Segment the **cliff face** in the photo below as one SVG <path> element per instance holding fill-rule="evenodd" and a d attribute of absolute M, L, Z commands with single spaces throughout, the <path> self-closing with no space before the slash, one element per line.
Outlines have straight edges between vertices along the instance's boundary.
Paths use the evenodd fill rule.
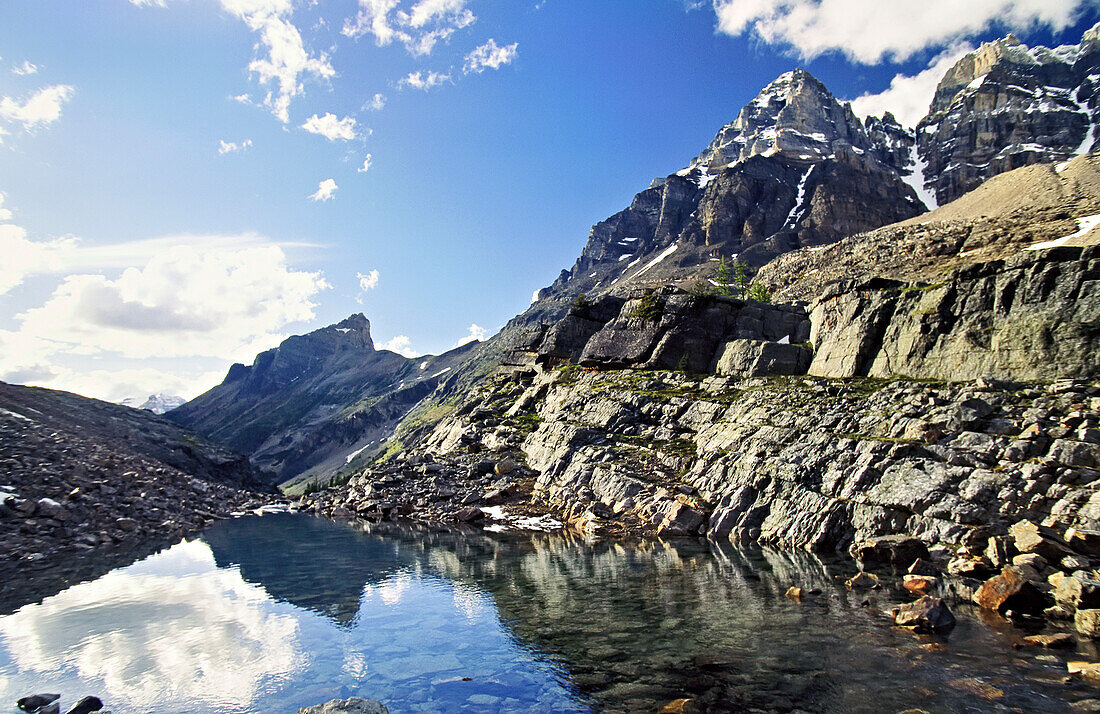
<path fill-rule="evenodd" d="M 983 376 L 1026 381 L 1093 377 L 1100 374 L 1100 246 L 1064 247 L 1020 254 L 1008 260 L 981 264 L 954 273 L 943 283 L 929 286 L 880 283 L 858 285 L 823 296 L 813 309 L 815 355 L 809 371 L 812 375 L 836 377 L 905 375 L 914 378 L 969 380 Z"/>

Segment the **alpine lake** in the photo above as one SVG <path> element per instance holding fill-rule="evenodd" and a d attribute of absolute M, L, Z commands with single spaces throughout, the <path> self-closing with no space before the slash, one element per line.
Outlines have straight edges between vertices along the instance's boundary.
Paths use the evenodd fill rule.
<path fill-rule="evenodd" d="M 958 624 L 948 637 L 919 636 L 892 626 L 884 611 L 910 598 L 895 589 L 849 591 L 842 579 L 855 573 L 855 564 L 796 551 L 748 549 L 690 539 L 592 542 L 558 533 L 437 529 L 402 523 L 338 522 L 288 512 L 220 521 L 201 535 L 4 613 L 0 620 L 0 699 L 10 703 L 32 692 L 63 692 L 63 707 L 88 693 L 98 696 L 114 712 L 289 712 L 336 698 L 358 696 L 381 701 L 393 712 L 657 712 L 672 699 L 693 698 L 704 711 L 903 712 L 1063 711 L 1095 694 L 1086 684 L 1066 681 L 1066 661 L 1094 657 L 1096 652 L 1012 648 L 1024 632 L 968 605 L 951 602 Z M 792 584 L 815 593 L 796 603 L 783 595 Z"/>

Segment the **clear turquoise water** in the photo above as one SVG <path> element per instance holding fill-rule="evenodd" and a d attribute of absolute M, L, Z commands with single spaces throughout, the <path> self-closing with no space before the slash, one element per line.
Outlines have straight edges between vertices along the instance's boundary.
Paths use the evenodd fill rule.
<path fill-rule="evenodd" d="M 353 695 L 382 700 L 394 712 L 515 712 L 656 711 L 661 703 L 682 696 L 695 697 L 715 711 L 895 712 L 918 706 L 928 711 L 1065 711 L 1069 702 L 1097 694 L 1081 684 L 1064 684 L 1065 660 L 1097 654 L 1014 650 L 1009 645 L 1020 634 L 1001 622 L 981 623 L 976 612 L 956 607 L 961 624 L 947 641 L 921 639 L 890 627 L 880 612 L 904 596 L 890 591 L 854 594 L 837 585 L 838 568 L 806 554 L 739 550 L 693 542 L 588 543 L 560 536 L 443 531 L 384 525 L 350 525 L 290 514 L 243 518 L 218 524 L 202 536 L 0 617 L 0 702 L 37 691 L 63 691 L 67 704 L 86 694 L 98 694 L 116 714 L 124 712 L 294 712 L 298 707 Z M 822 594 L 797 605 L 782 596 L 789 584 L 822 588 Z M 994 688 L 1002 694 L 988 700 L 974 683 Z"/>

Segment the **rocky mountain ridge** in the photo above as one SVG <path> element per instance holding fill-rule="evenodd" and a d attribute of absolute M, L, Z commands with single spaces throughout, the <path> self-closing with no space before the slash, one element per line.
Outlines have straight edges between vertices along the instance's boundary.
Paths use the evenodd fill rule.
<path fill-rule="evenodd" d="M 676 368 L 682 360 L 692 370 L 749 372 L 768 364 L 801 371 L 812 362 L 827 375 L 907 371 L 950 380 L 945 364 L 968 364 L 958 375 L 1006 375 L 1023 363 L 977 360 L 1022 313 L 1038 316 L 1041 300 L 989 301 L 987 292 L 1032 281 L 1008 274 L 1040 271 L 1033 279 L 1080 284 L 1054 301 L 1061 307 L 1042 318 L 1038 335 L 1074 311 L 1072 301 L 1089 293 L 1092 254 L 992 265 L 1033 243 L 1069 236 L 1075 221 L 1100 212 L 1094 165 L 1068 162 L 1045 170 L 1042 191 L 1030 185 L 1003 192 L 1002 205 L 1019 202 L 1014 216 L 986 211 L 990 195 L 971 201 L 961 214 L 924 216 L 925 207 L 1023 163 L 1068 158 L 1089 148 L 1081 108 L 1097 30 L 1093 29 L 1075 47 L 1028 49 L 1011 37 L 986 45 L 960 60 L 941 82 L 927 118 L 914 133 L 888 115 L 861 120 L 808 72 L 794 69 L 771 83 L 683 169 L 653 183 L 624 210 L 595 225 L 577 262 L 491 341 L 458 354 L 427 359 L 431 366 L 422 370 L 397 355 L 374 350 L 363 316 L 288 341 L 250 366 L 234 365 L 223 384 L 173 413 L 172 418 L 250 454 L 255 462 L 287 478 L 329 477 L 381 452 L 399 422 L 407 439 L 389 441 L 391 450 L 423 438 L 462 395 L 503 362 L 515 366 L 575 360 L 610 367 Z M 864 340 L 833 345 L 790 330 L 785 346 L 756 327 L 740 327 L 742 347 L 722 355 L 732 336 L 637 328 L 631 315 L 645 291 L 655 291 L 662 311 L 694 310 L 690 299 L 660 290 L 712 278 L 720 254 L 760 268 L 759 280 L 785 299 L 808 303 L 827 293 L 834 306 L 832 339 L 846 330 Z M 911 316 L 894 328 L 890 358 L 839 357 L 845 350 L 872 351 L 871 323 L 886 329 L 901 312 Z M 729 328 L 775 310 L 727 304 L 711 317 Z M 964 159 L 980 145 L 981 150 L 1018 157 L 1006 162 Z M 1042 359 L 1024 356 L 1030 379 L 1065 375 L 1037 367 Z M 949 270 L 990 262 L 962 281 L 943 281 Z M 584 292 L 596 312 L 570 313 L 570 304 Z M 1083 305 L 1068 320 L 1087 326 L 1091 308 Z M 1061 279 L 1042 274 L 1042 265 L 1066 268 Z M 1071 359 L 1073 375 L 1088 374 L 1089 363 Z M 1094 339 L 1084 327 L 1068 352 Z M 950 167 L 960 162 L 981 168 L 963 176 Z M 1009 310 L 996 320 L 976 316 L 983 310 Z M 813 310 L 805 305 L 791 308 L 807 323 Z M 1025 143 L 1046 147 L 1041 151 L 1015 151 Z M 1044 101 L 1052 86 L 1062 101 Z M 923 357 L 908 355 L 919 342 Z"/>
<path fill-rule="evenodd" d="M 394 425 L 438 386 L 439 382 L 476 347 L 476 343 L 459 347 L 443 355 L 408 358 L 393 352 L 375 349 L 368 321 L 361 313 L 305 335 L 290 337 L 276 348 L 258 355 L 251 366 L 234 364 L 221 384 L 168 414 L 170 420 L 249 455 L 253 463 L 273 473 L 280 483 L 314 471 L 330 474 L 342 468 L 358 454 L 382 443 L 392 432 Z"/>

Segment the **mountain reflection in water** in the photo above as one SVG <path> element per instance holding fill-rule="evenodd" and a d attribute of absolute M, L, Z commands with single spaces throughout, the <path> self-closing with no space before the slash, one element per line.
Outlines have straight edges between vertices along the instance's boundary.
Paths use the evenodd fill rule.
<path fill-rule="evenodd" d="M 879 612 L 895 597 L 890 593 L 851 593 L 837 586 L 836 568 L 806 553 L 737 549 L 698 542 L 588 543 L 562 535 L 483 533 L 392 524 L 338 524 L 301 514 L 243 518 L 218 524 L 194 542 L 184 543 L 0 618 L 0 699 L 43 690 L 66 692 L 68 701 L 95 692 L 117 711 L 294 711 L 296 707 L 354 695 L 382 700 L 394 713 L 426 711 L 654 711 L 671 698 L 694 697 L 714 710 L 899 711 L 917 706 L 928 711 L 988 710 L 990 687 L 1004 692 L 996 704 L 1028 711 L 1060 711 L 1089 692 L 1062 684 L 1064 657 L 1013 652 L 1007 635 L 957 610 L 961 622 L 944 649 L 889 627 Z M 797 605 L 782 596 L 791 584 L 824 592 Z"/>

